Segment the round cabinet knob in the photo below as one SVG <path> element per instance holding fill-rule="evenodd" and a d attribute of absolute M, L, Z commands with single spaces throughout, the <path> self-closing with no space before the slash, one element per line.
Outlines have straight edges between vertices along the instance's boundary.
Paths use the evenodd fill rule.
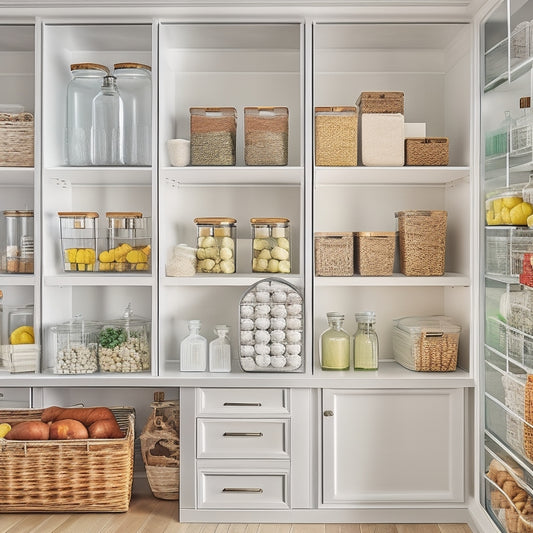
<path fill-rule="evenodd" d="M 323 416 L 329 417 L 334 415 L 333 411 L 329 410 L 325 410 L 323 414 L 325 415 Z"/>

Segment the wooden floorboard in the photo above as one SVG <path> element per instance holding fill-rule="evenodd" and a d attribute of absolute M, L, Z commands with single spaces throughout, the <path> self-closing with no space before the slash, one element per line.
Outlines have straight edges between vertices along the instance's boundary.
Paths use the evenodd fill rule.
<path fill-rule="evenodd" d="M 0 533 L 175 533 L 472 533 L 467 524 L 285 524 L 243 524 L 179 523 L 178 502 L 157 499 L 149 495 L 138 496 L 134 495 L 127 513 L 58 513 L 0 514 Z"/>

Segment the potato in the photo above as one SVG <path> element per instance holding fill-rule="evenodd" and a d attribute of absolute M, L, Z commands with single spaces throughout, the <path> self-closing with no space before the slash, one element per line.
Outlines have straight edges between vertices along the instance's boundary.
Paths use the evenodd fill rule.
<path fill-rule="evenodd" d="M 72 419 L 64 419 L 51 423 L 49 433 L 49 438 L 53 440 L 87 439 L 89 435 L 86 427 L 80 421 Z"/>
<path fill-rule="evenodd" d="M 27 421 L 21 422 L 13 426 L 11 430 L 5 435 L 5 440 L 48 440 L 49 436 L 49 424 L 36 420 L 34 421 Z"/>
<path fill-rule="evenodd" d="M 110 419 L 100 420 L 95 422 L 89 426 L 88 431 L 90 438 L 120 438 L 124 437 L 124 435 L 114 418 Z"/>

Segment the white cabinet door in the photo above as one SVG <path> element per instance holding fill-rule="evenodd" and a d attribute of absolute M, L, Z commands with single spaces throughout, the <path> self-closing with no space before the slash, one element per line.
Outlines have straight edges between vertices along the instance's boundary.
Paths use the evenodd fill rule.
<path fill-rule="evenodd" d="M 454 502 L 463 500 L 463 450 L 464 398 L 462 389 L 414 390 L 377 390 L 325 389 L 323 393 L 323 504 L 356 504 L 362 502 Z"/>

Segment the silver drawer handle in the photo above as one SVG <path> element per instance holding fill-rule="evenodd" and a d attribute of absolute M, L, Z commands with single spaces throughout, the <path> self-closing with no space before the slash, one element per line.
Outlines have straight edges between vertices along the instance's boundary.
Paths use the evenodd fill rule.
<path fill-rule="evenodd" d="M 246 493 L 263 493 L 263 489 L 259 488 L 223 488 L 222 492 L 227 492 Z"/>
<path fill-rule="evenodd" d="M 262 437 L 264 433 L 260 432 L 224 432 L 223 435 L 225 437 Z"/>
<path fill-rule="evenodd" d="M 224 402 L 223 406 L 244 406 L 261 407 L 262 405 L 261 403 L 245 402 Z"/>

